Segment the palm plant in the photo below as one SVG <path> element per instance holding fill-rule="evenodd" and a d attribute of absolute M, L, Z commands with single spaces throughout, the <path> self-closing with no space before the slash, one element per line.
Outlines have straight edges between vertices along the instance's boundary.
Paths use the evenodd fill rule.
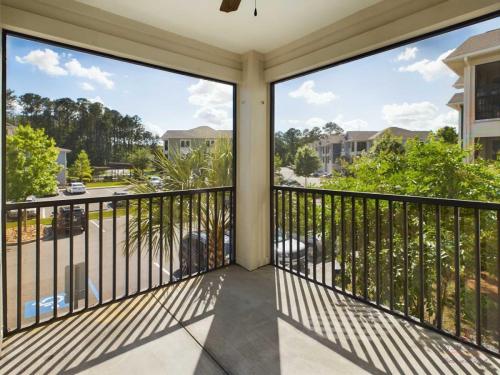
<path fill-rule="evenodd" d="M 228 198 L 227 192 L 194 193 L 171 195 L 160 198 L 152 198 L 132 201 L 130 205 L 129 255 L 138 250 L 148 253 L 150 247 L 155 256 L 161 255 L 167 259 L 174 250 L 182 251 L 181 231 L 185 234 L 189 228 L 189 218 L 193 232 L 209 232 L 209 240 L 207 245 L 209 269 L 219 265 L 224 258 L 224 236 L 230 226 L 232 205 L 228 199 L 233 199 L 232 193 Z M 162 178 L 164 191 L 174 191 L 207 188 L 232 185 L 232 143 L 230 139 L 222 138 L 217 140 L 212 147 L 199 146 L 187 154 L 175 153 L 169 158 L 160 151 L 155 151 L 153 163 L 158 175 Z M 157 190 L 143 177 L 130 179 L 132 193 L 151 193 Z M 182 274 L 186 271 L 187 263 L 185 257 L 182 265 Z M 217 248 L 217 265 L 214 261 Z M 159 253 L 163 248 L 163 254 Z"/>

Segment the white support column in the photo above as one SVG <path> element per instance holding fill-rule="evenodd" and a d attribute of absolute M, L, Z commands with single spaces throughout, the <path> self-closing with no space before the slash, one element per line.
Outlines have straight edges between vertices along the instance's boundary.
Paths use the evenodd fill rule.
<path fill-rule="evenodd" d="M 237 217 L 236 246 L 236 259 L 237 263 L 247 269 L 252 270 L 269 263 L 270 245 L 270 206 L 269 129 L 269 97 L 268 86 L 264 80 L 264 67 L 262 55 L 252 51 L 243 56 L 243 71 L 241 83 L 238 87 L 237 162 L 237 188 L 236 203 Z"/>

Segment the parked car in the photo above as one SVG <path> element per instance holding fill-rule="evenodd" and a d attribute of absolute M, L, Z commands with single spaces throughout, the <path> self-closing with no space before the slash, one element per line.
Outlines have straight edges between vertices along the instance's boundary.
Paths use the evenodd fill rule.
<path fill-rule="evenodd" d="M 161 178 L 157 176 L 152 176 L 149 178 L 149 182 L 153 187 L 157 188 L 161 188 L 163 182 Z"/>
<path fill-rule="evenodd" d="M 286 180 L 285 180 L 281 183 L 286 186 L 297 187 L 302 187 L 302 186 L 298 181 L 292 179 Z"/>
<path fill-rule="evenodd" d="M 189 248 L 190 250 L 189 242 L 191 238 L 191 273 L 204 272 L 207 268 L 207 234 L 204 230 L 200 232 L 196 231 L 192 231 L 191 237 L 187 233 L 183 238 L 181 243 L 182 255 L 182 260 L 180 269 L 173 275 L 177 278 L 181 277 L 181 271 L 183 276 L 189 275 Z M 224 255 L 224 261 L 226 264 L 230 262 L 231 248 L 230 234 L 226 233 L 224 236 L 224 247 L 223 251 Z M 214 232 L 209 232 L 210 236 L 214 236 Z M 216 261 L 222 263 L 221 258 Z M 199 261 L 201 258 L 201 265 L 199 265 Z"/>
<path fill-rule="evenodd" d="M 321 172 L 317 171 L 319 172 L 315 172 L 311 174 L 313 175 L 310 176 L 315 177 L 321 177 Z"/>
<path fill-rule="evenodd" d="M 72 225 L 73 233 L 82 233 L 85 229 L 85 217 L 86 213 L 84 209 L 79 206 L 73 206 L 73 216 L 71 217 L 70 206 L 61 206 L 58 211 L 56 218 L 52 219 L 55 221 L 55 226 L 58 233 L 69 233 L 72 220 Z"/>
<path fill-rule="evenodd" d="M 278 264 L 285 267 L 289 267 L 290 263 L 290 257 L 292 264 L 292 268 L 296 269 L 298 265 L 297 260 L 297 252 L 301 268 L 305 266 L 305 262 L 306 244 L 301 241 L 297 241 L 292 235 L 292 242 L 287 234 L 283 235 L 279 230 L 278 235 L 275 239 L 275 245 L 274 249 L 276 260 Z"/>
<path fill-rule="evenodd" d="M 9 210 L 7 213 L 7 219 L 10 220 L 17 220 L 18 216 L 18 211 L 17 209 L 15 210 Z M 36 217 L 36 208 L 32 207 L 34 208 L 27 208 L 25 211 L 26 214 L 28 219 L 30 219 Z M 35 196 L 33 195 L 29 195 L 25 200 L 25 202 L 35 202 L 36 200 Z"/>
<path fill-rule="evenodd" d="M 109 207 L 112 208 L 115 206 L 115 202 L 117 208 L 126 206 L 126 201 L 124 200 L 116 200 L 118 201 L 113 201 L 109 202 Z M 128 192 L 126 191 L 115 191 L 113 194 L 113 196 L 124 196 L 128 194 Z"/>
<path fill-rule="evenodd" d="M 86 189 L 85 185 L 81 182 L 73 182 L 66 188 L 66 192 L 70 194 L 84 194 L 86 191 Z"/>

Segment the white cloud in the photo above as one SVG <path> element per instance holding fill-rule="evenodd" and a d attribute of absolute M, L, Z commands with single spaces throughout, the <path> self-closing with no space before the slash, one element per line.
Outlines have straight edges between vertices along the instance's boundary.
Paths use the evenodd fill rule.
<path fill-rule="evenodd" d="M 93 98 L 88 98 L 88 100 L 92 103 L 102 103 L 100 104 L 104 105 L 104 101 L 103 100 L 100 96 L 97 96 Z"/>
<path fill-rule="evenodd" d="M 298 89 L 290 92 L 289 96 L 293 98 L 301 98 L 305 99 L 307 103 L 312 104 L 326 104 L 338 98 L 332 91 L 320 92 L 314 91 L 315 83 L 313 80 L 308 80 L 301 85 Z"/>
<path fill-rule="evenodd" d="M 456 75 L 442 62 L 453 50 L 453 49 L 445 52 L 438 56 L 436 60 L 423 59 L 412 64 L 407 66 L 399 67 L 399 72 L 414 72 L 418 73 L 427 81 L 431 81 L 445 75 L 452 76 Z"/>
<path fill-rule="evenodd" d="M 418 53 L 418 48 L 416 47 L 406 47 L 404 51 L 399 54 L 396 59 L 396 61 L 408 61 L 414 59 L 416 56 L 417 51 Z"/>
<path fill-rule="evenodd" d="M 95 90 L 94 86 L 87 82 L 83 82 L 79 84 L 80 88 L 85 91 L 93 91 Z"/>
<path fill-rule="evenodd" d="M 386 121 L 389 126 L 399 126 L 410 129 L 417 130 L 434 130 L 446 125 L 451 126 L 456 126 L 458 121 L 458 116 L 456 111 L 449 111 L 445 113 L 439 113 L 438 107 L 430 102 L 424 101 L 424 102 L 396 104 L 384 105 L 382 109 L 382 118 Z"/>
<path fill-rule="evenodd" d="M 144 122 L 145 129 L 149 131 L 156 135 L 160 135 L 159 136 L 163 135 L 164 131 L 165 130 L 161 127 L 157 125 L 147 121 Z"/>
<path fill-rule="evenodd" d="M 50 49 L 47 48 L 43 51 L 39 49 L 30 51 L 28 54 L 23 57 L 15 56 L 16 61 L 22 64 L 30 64 L 36 67 L 41 71 L 49 75 L 54 76 L 64 76 L 68 74 L 66 70 L 59 65 L 59 57 L 58 53 Z"/>
<path fill-rule="evenodd" d="M 309 118 L 305 123 L 306 127 L 310 128 L 315 127 L 321 127 L 327 123 L 328 122 L 323 119 L 318 117 L 312 117 L 314 118 Z"/>
<path fill-rule="evenodd" d="M 64 64 L 70 75 L 88 79 L 96 82 L 102 85 L 108 89 L 112 89 L 114 86 L 114 82 L 109 78 L 112 74 L 108 72 L 102 71 L 99 67 L 93 66 L 86 68 L 81 65 L 79 61 L 74 58 Z"/>
<path fill-rule="evenodd" d="M 200 120 L 203 125 L 207 125 L 219 129 L 231 129 L 232 123 L 232 115 L 229 113 L 231 109 L 233 97 L 232 88 L 230 85 L 200 79 L 197 83 L 188 87 L 188 91 L 190 95 L 188 98 L 189 103 L 199 108 L 194 112 L 194 118 Z"/>
<path fill-rule="evenodd" d="M 206 125 L 211 126 L 219 130 L 222 129 L 231 129 L 232 123 L 232 119 L 229 115 L 227 110 L 218 108 L 210 107 L 200 107 L 194 115 L 195 118 L 202 120 L 203 124 Z"/>
<path fill-rule="evenodd" d="M 299 124 L 302 122 L 299 120 L 293 119 L 291 119 L 287 121 L 289 122 L 287 123 L 294 125 Z"/>
<path fill-rule="evenodd" d="M 198 106 L 208 107 L 213 106 L 231 106 L 232 102 L 232 87 L 229 85 L 200 79 L 196 84 L 192 85 L 187 89 L 190 94 L 188 99 L 191 104 Z"/>

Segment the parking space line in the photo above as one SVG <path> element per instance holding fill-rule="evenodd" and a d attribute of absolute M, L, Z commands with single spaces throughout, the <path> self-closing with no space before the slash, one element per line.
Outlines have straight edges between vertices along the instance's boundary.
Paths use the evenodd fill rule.
<path fill-rule="evenodd" d="M 170 273 L 163 267 L 162 266 L 162 271 L 165 272 L 169 277 L 170 275 Z M 156 262 L 154 262 L 154 265 L 158 268 L 161 266 Z"/>
<path fill-rule="evenodd" d="M 99 229 L 100 228 L 99 224 L 94 221 L 95 220 L 90 220 L 90 224 L 91 223 Z M 102 231 L 104 233 L 106 232 L 103 228 Z"/>

